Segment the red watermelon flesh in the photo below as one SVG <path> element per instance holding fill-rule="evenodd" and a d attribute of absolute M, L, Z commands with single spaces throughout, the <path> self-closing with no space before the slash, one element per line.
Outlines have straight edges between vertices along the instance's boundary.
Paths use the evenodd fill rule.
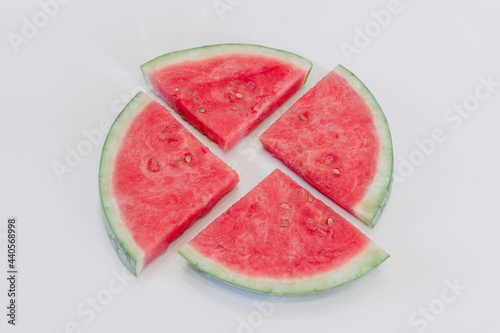
<path fill-rule="evenodd" d="M 388 255 L 350 223 L 308 192 L 280 170 L 277 169 L 188 243 L 188 245 L 179 251 L 187 260 L 200 269 L 231 284 L 245 288 L 268 293 L 281 294 L 288 294 L 312 292 L 332 288 L 360 277 L 386 259 Z"/>
<path fill-rule="evenodd" d="M 392 142 L 386 119 L 380 107 L 371 93 L 354 75 L 342 66 L 338 66 L 303 96 L 272 125 L 260 138 L 265 148 L 308 182 L 345 209 L 369 225 L 375 225 L 388 198 L 392 172 Z"/>
<path fill-rule="evenodd" d="M 111 230 L 122 248 L 134 260 L 127 260 L 135 263 L 131 270 L 136 274 L 161 253 L 199 217 L 208 212 L 215 203 L 238 183 L 238 176 L 233 170 L 211 152 L 190 133 L 161 105 L 140 92 L 119 116 L 111 129 L 104 147 L 100 173 L 101 195 L 104 209 Z"/>
<path fill-rule="evenodd" d="M 195 127 L 219 145 L 224 151 L 231 147 L 299 89 L 307 78 L 311 65 L 307 60 L 287 52 L 253 45 L 239 44 L 225 44 L 180 51 L 159 57 L 142 66 L 146 81 L 153 91 Z"/>

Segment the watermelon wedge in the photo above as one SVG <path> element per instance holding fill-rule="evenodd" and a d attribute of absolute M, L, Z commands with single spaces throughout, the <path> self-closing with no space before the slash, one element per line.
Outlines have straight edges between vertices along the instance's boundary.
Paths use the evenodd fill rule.
<path fill-rule="evenodd" d="M 260 140 L 267 150 L 318 190 L 368 225 L 375 226 L 389 197 L 393 166 L 393 157 L 392 140 L 387 121 L 377 101 L 363 83 L 351 72 L 339 65 L 314 86 L 261 135 Z"/>
<path fill-rule="evenodd" d="M 242 44 L 221 44 L 201 47 L 165 54 L 146 63 L 141 66 L 146 85 L 190 123 L 226 151 L 231 147 L 298 90 L 306 80 L 312 66 L 311 62 L 297 55 L 284 51 L 256 45 Z"/>
<path fill-rule="evenodd" d="M 106 229 L 116 251 L 125 265 L 133 274 L 138 275 L 144 267 L 159 255 L 200 216 L 208 212 L 214 204 L 237 184 L 239 175 L 213 154 L 190 133 L 162 106 L 144 93 L 139 92 L 121 112 L 111 127 L 103 148 L 100 165 L 99 176 L 100 195 L 105 218 Z"/>
<path fill-rule="evenodd" d="M 219 279 L 236 286 L 265 293 L 278 294 L 289 294 L 310 293 L 332 288 L 346 283 L 362 276 L 387 259 L 389 255 L 350 223 L 308 192 L 277 168 L 270 175 L 190 241 L 190 242 L 178 252 L 197 268 Z"/>

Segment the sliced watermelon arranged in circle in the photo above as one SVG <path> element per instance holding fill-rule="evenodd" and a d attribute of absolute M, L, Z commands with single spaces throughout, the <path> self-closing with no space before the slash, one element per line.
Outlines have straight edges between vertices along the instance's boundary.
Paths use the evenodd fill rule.
<path fill-rule="evenodd" d="M 156 58 L 141 66 L 146 85 L 196 128 L 226 151 L 231 147 L 298 90 L 306 80 L 312 66 L 311 62 L 295 54 L 262 46 L 245 44 L 222 44 L 201 47 L 169 53 Z"/>
<path fill-rule="evenodd" d="M 237 184 L 239 175 L 212 153 L 179 123 L 165 108 L 140 91 L 128 104 L 113 123 L 104 145 L 100 163 L 99 182 L 101 200 L 105 218 L 106 229 L 116 251 L 129 270 L 136 275 L 149 263 L 165 250 L 171 242 L 184 232 L 196 219 L 209 211 L 214 204 Z"/>
<path fill-rule="evenodd" d="M 199 269 L 230 284 L 255 291 L 274 294 L 287 294 L 310 293 L 339 286 L 362 276 L 387 259 L 389 255 L 350 223 L 308 192 L 277 168 L 270 175 L 190 241 L 179 253 Z"/>
<path fill-rule="evenodd" d="M 388 199 L 392 177 L 393 161 L 392 141 L 387 121 L 377 101 L 363 83 L 351 72 L 339 65 L 312 88 L 263 133 L 260 139 L 265 148 L 290 168 L 329 198 L 370 226 L 375 225 Z"/>

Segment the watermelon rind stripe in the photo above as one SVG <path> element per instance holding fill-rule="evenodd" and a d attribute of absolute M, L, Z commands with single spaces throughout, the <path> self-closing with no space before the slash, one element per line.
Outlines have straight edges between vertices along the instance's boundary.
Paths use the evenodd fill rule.
<path fill-rule="evenodd" d="M 387 120 L 378 102 L 368 88 L 351 72 L 341 65 L 339 65 L 333 70 L 338 74 L 345 78 L 353 88 L 360 94 L 371 109 L 380 144 L 379 149 L 379 155 L 376 174 L 364 197 L 352 208 L 352 213 L 367 225 L 372 226 L 376 224 L 389 197 L 392 183 L 393 163 L 393 153 L 392 138 Z"/>
<path fill-rule="evenodd" d="M 162 55 L 147 62 L 140 67 L 142 71 L 146 85 L 149 89 L 153 90 L 148 74 L 152 71 L 156 70 L 170 64 L 191 60 L 196 60 L 203 59 L 218 55 L 225 54 L 235 53 L 258 54 L 280 58 L 303 68 L 307 71 L 302 84 L 306 81 L 312 67 L 312 63 L 308 60 L 300 56 L 290 52 L 278 49 L 271 48 L 260 45 L 236 43 L 231 43 L 227 44 L 220 44 L 203 46 L 169 53 Z"/>
<path fill-rule="evenodd" d="M 287 280 L 245 276 L 230 270 L 224 266 L 203 255 L 192 246 L 188 244 L 180 250 L 178 252 L 196 268 L 212 276 L 229 284 L 242 288 L 258 292 L 269 294 L 278 294 L 282 295 L 291 294 L 299 294 L 312 293 L 337 287 L 361 277 L 388 259 L 390 255 L 372 241 L 370 241 L 362 250 L 351 258 L 343 265 L 326 272 L 309 277 L 295 280 L 289 279 Z"/>
<path fill-rule="evenodd" d="M 106 231 L 119 257 L 130 272 L 137 276 L 143 268 L 145 255 L 143 251 L 134 240 L 121 217 L 117 203 L 112 193 L 112 176 L 114 171 L 115 159 L 128 128 L 135 118 L 153 99 L 142 92 L 138 92 L 125 107 L 118 116 L 111 127 L 104 144 L 100 162 L 99 183 L 100 196 L 104 218 L 104 223 Z"/>

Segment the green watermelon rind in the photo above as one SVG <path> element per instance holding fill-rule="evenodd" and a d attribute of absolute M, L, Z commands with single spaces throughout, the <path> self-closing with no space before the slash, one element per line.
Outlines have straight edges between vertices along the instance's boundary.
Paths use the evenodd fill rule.
<path fill-rule="evenodd" d="M 378 102 L 368 88 L 351 72 L 341 65 L 339 65 L 333 70 L 338 74 L 345 78 L 349 83 L 363 98 L 371 109 L 373 115 L 378 137 L 380 141 L 379 157 L 375 177 L 371 185 L 362 200 L 353 207 L 351 213 L 368 225 L 373 227 L 377 223 L 389 197 L 392 183 L 393 163 L 393 152 L 392 139 L 389 127 L 388 122 Z"/>
<path fill-rule="evenodd" d="M 155 58 L 147 62 L 140 66 L 147 87 L 153 91 L 153 88 L 148 75 L 151 72 L 168 65 L 188 60 L 196 60 L 203 59 L 222 54 L 239 53 L 258 54 L 280 58 L 288 61 L 300 67 L 304 68 L 307 72 L 302 83 L 305 83 L 313 65 L 310 61 L 296 54 L 282 50 L 254 44 L 230 43 L 224 44 L 209 45 L 183 50 L 171 52 Z"/>
<path fill-rule="evenodd" d="M 143 92 L 138 92 L 124 108 L 113 123 L 111 127 L 104 143 L 100 162 L 99 173 L 99 187 L 101 202 L 104 218 L 104 223 L 107 234 L 111 241 L 114 248 L 124 265 L 128 268 L 130 272 L 137 276 L 144 266 L 144 252 L 137 244 L 121 219 L 119 210 L 116 202 L 111 192 L 111 184 L 115 158 L 128 128 L 138 114 L 153 100 Z"/>
<path fill-rule="evenodd" d="M 249 290 L 267 294 L 286 295 L 304 294 L 313 293 L 338 287 L 361 277 L 388 259 L 390 255 L 372 241 L 370 241 L 365 248 L 351 258 L 341 266 L 324 273 L 318 275 L 297 280 L 283 280 L 277 279 L 248 277 L 231 271 L 222 265 L 202 255 L 192 246 L 188 244 L 178 251 L 186 260 L 199 270 L 231 285 Z"/>

